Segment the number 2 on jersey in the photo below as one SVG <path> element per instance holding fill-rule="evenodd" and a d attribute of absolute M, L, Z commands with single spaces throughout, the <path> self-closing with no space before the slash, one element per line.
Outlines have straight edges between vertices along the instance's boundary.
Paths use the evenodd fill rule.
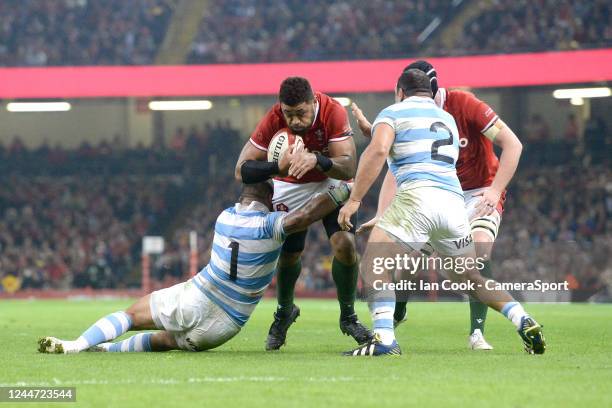
<path fill-rule="evenodd" d="M 454 164 L 454 160 L 452 157 L 437 153 L 440 146 L 453 145 L 453 135 L 451 131 L 444 123 L 440 122 L 435 122 L 430 126 L 430 131 L 437 133 L 438 129 L 442 129 L 448 132 L 449 138 L 445 139 L 437 140 L 432 144 L 431 151 L 431 159 L 451 164 Z"/>

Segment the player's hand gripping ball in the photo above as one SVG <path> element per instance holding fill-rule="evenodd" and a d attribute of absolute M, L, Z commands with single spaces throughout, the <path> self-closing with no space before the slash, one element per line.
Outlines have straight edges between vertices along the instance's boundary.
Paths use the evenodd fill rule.
<path fill-rule="evenodd" d="M 304 147 L 303 139 L 300 136 L 292 134 L 290 130 L 285 128 L 278 131 L 271 140 L 268 147 L 268 162 L 277 162 L 279 165 L 280 175 L 286 175 L 291 163 L 291 160 L 294 155 L 303 151 Z"/>

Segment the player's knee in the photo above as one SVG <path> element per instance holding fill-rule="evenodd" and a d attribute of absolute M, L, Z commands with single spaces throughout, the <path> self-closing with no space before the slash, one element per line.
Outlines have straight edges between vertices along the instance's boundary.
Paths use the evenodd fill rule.
<path fill-rule="evenodd" d="M 476 253 L 477 257 L 482 258 L 490 259 L 491 256 L 494 239 L 493 235 L 489 232 L 486 232 L 478 230 L 473 230 L 472 235 L 475 243 Z"/>
<path fill-rule="evenodd" d="M 357 261 L 357 256 L 355 243 L 353 235 L 349 233 L 345 232 L 337 232 L 331 236 L 330 241 L 332 248 L 334 256 L 337 259 L 341 262 L 350 265 Z"/>
<path fill-rule="evenodd" d="M 294 265 L 299 261 L 301 256 L 301 252 L 281 252 L 281 254 L 279 258 L 279 266 L 282 267 L 286 267 Z"/>

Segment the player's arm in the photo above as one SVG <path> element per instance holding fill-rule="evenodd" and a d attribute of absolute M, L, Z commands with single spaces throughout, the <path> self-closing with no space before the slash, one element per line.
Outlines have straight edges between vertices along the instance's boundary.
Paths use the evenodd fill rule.
<path fill-rule="evenodd" d="M 248 184 L 256 183 L 264 181 L 274 176 L 286 174 L 286 169 L 279 168 L 280 163 L 272 162 L 267 162 L 267 148 L 271 138 L 278 129 L 278 125 L 272 108 L 261 120 L 240 153 L 235 169 L 235 178 L 239 181 Z"/>
<path fill-rule="evenodd" d="M 356 148 L 352 137 L 336 142 L 331 141 L 329 144 L 329 157 L 323 155 L 319 153 L 305 152 L 297 156 L 290 166 L 288 174 L 299 179 L 304 176 L 307 172 L 315 168 L 323 172 L 331 178 L 342 180 L 349 180 L 354 177 L 356 168 Z"/>
<path fill-rule="evenodd" d="M 277 174 L 280 172 L 278 163 L 274 162 L 268 162 L 266 152 L 254 146 L 249 139 L 244 146 L 239 156 L 235 169 L 235 179 L 246 184 L 250 184 L 264 181 Z"/>
<path fill-rule="evenodd" d="M 352 114 L 356 121 L 363 135 L 369 139 L 372 135 L 372 125 L 367 119 L 360 108 L 356 103 L 351 103 L 351 110 Z"/>
<path fill-rule="evenodd" d="M 502 149 L 499 162 L 499 167 L 490 187 L 481 193 L 482 199 L 475 208 L 477 217 L 491 214 L 496 207 L 503 192 L 507 187 L 515 173 L 519 162 L 522 151 L 522 144 L 512 129 L 508 126 L 499 118 L 491 127 L 484 132 L 484 136 L 490 139 L 495 144 Z"/>
<path fill-rule="evenodd" d="M 348 183 L 342 183 L 341 185 L 328 191 L 327 193 L 314 196 L 304 207 L 289 214 L 283 219 L 283 229 L 286 236 L 295 232 L 303 230 L 313 223 L 321 219 L 331 212 L 349 198 L 350 190 Z"/>
<path fill-rule="evenodd" d="M 395 130 L 388 122 L 381 122 L 375 127 L 372 141 L 368 146 L 361 156 L 354 185 L 349 200 L 340 211 L 338 222 L 343 229 L 347 230 L 351 228 L 350 217 L 356 212 L 360 205 L 363 198 L 369 190 L 379 174 L 385 162 L 395 138 Z"/>

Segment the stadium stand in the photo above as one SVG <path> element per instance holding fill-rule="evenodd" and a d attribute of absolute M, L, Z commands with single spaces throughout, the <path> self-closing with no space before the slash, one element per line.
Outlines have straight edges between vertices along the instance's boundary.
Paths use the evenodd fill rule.
<path fill-rule="evenodd" d="M 158 48 L 164 37 L 172 12 L 173 0 L 136 0 L 132 1 L 110 0 L 8 0 L 0 2 L 0 65 L 7 66 L 97 65 L 139 65 L 152 63 Z"/>
<path fill-rule="evenodd" d="M 102 142 L 96 146 L 84 144 L 72 151 L 44 145 L 34 150 L 27 149 L 17 136 L 8 147 L 0 146 L 3 187 L 0 194 L 0 291 L 31 288 L 120 288 L 139 284 L 140 237 L 147 234 L 161 234 L 167 238 L 166 250 L 152 263 L 152 277 L 166 285 L 179 281 L 189 272 L 189 231 L 198 233 L 198 265 L 205 265 L 209 258 L 213 224 L 220 210 L 232 205 L 239 192 L 239 185 L 233 181 L 232 168 L 240 147 L 239 134 L 225 122 L 200 128 L 177 128 L 166 147 L 117 148 L 118 142 Z M 546 120 L 537 117 L 525 126 L 525 156 L 511 185 L 494 259 L 499 263 L 497 279 L 515 282 L 533 280 L 535 276 L 572 280 L 577 284 L 576 297 L 583 298 L 606 287 L 606 271 L 611 270 L 607 255 L 612 251 L 611 227 L 612 197 L 609 182 L 612 177 L 609 157 L 601 154 L 602 143 L 589 147 L 589 133 L 607 134 L 596 117 L 573 139 L 570 117 L 565 139 L 548 140 Z M 297 289 L 323 293 L 334 288 L 330 272 L 330 249 L 323 229 L 316 225 L 311 228 L 303 261 L 304 268 Z M 375 187 L 358 215 L 361 223 L 371 218 L 376 210 Z M 235 146 L 231 154 L 217 155 L 223 145 L 226 152 L 228 144 Z M 546 256 L 558 252 L 562 256 Z"/>
<path fill-rule="evenodd" d="M 491 2 L 478 1 L 476 7 L 482 7 L 482 11 L 464 26 L 463 35 L 457 38 L 451 48 L 439 50 L 444 54 L 459 55 L 489 53 L 505 53 L 562 50 L 603 47 L 612 45 L 612 19 L 610 3 L 604 0 L 583 1 L 575 0 L 535 0 L 503 1 L 495 0 L 491 8 L 483 5 Z"/>

